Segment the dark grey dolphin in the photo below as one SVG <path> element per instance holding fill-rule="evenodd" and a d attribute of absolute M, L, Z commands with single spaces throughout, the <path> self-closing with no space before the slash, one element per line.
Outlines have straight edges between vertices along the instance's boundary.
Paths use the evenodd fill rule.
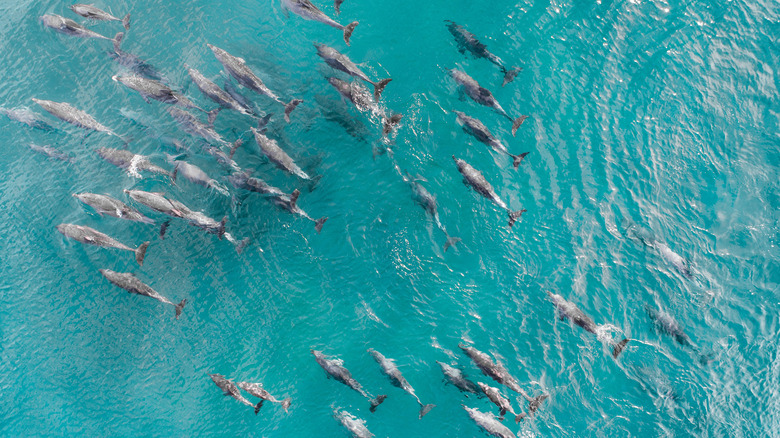
<path fill-rule="evenodd" d="M 90 193 L 79 193 L 71 195 L 83 203 L 90 206 L 100 215 L 106 215 L 118 218 L 149 224 L 154 224 L 154 220 L 150 219 L 131 207 L 120 201 L 109 196 L 105 195 Z"/>
<path fill-rule="evenodd" d="M 75 13 L 90 20 L 109 21 L 120 21 L 125 29 L 128 30 L 130 26 L 130 14 L 126 14 L 122 19 L 120 19 L 106 12 L 91 5 L 83 4 L 75 4 L 68 7 Z"/>
<path fill-rule="evenodd" d="M 459 52 L 463 54 L 467 51 L 471 53 L 475 58 L 481 58 L 486 59 L 500 68 L 504 74 L 502 86 L 512 81 L 522 69 L 518 67 L 507 69 L 499 58 L 488 50 L 486 46 L 477 39 L 475 35 L 459 25 L 449 20 L 445 21 L 450 32 L 454 37 L 458 46 Z"/>
<path fill-rule="evenodd" d="M 501 395 L 500 391 L 496 388 L 490 386 L 481 382 L 477 382 L 479 386 L 491 402 L 500 408 L 500 415 L 499 420 L 503 420 L 504 415 L 509 412 L 515 416 L 515 422 L 518 423 L 528 414 L 523 413 L 519 414 L 515 413 L 513 408 L 509 400 Z"/>
<path fill-rule="evenodd" d="M 216 117 L 218 110 L 210 112 L 204 110 L 196 105 L 184 95 L 174 90 L 158 81 L 140 76 L 124 76 L 114 75 L 112 79 L 139 93 L 144 100 L 148 103 L 153 99 L 167 104 L 180 106 L 189 109 L 196 109 L 204 112 L 209 115 L 209 123 L 213 123 L 213 121 Z"/>
<path fill-rule="evenodd" d="M 600 327 L 574 303 L 565 299 L 560 295 L 552 293 L 548 291 L 547 293 L 556 308 L 559 319 L 563 320 L 568 319 L 578 326 L 589 332 L 598 336 L 598 331 Z M 631 339 L 625 338 L 617 344 L 612 343 L 613 349 L 613 357 L 617 358 Z"/>
<path fill-rule="evenodd" d="M 43 25 L 63 34 L 83 38 L 89 38 L 102 39 L 111 41 L 115 41 L 116 37 L 114 39 L 104 36 L 86 28 L 72 20 L 63 17 L 55 14 L 47 14 L 40 17 Z"/>
<path fill-rule="evenodd" d="M 105 269 L 101 269 L 99 272 L 113 284 L 129 292 L 148 297 L 153 298 L 163 303 L 174 306 L 176 319 L 178 319 L 187 300 L 183 299 L 180 303 L 176 304 L 172 302 L 147 285 L 142 282 L 131 273 L 120 273 Z"/>
<path fill-rule="evenodd" d="M 452 246 L 461 241 L 459 237 L 451 237 L 444 226 L 441 222 L 438 211 L 436 198 L 414 177 L 407 172 L 403 174 L 397 164 L 394 165 L 396 169 L 404 180 L 410 187 L 412 191 L 414 201 L 424 209 L 428 215 L 432 218 L 436 225 L 445 235 L 447 240 L 444 245 L 445 252 Z"/>
<path fill-rule="evenodd" d="M 249 173 L 244 171 L 245 172 L 235 172 L 227 178 L 228 180 L 234 187 L 258 193 L 277 196 L 281 197 L 286 195 L 283 191 L 270 185 L 263 180 L 258 178 L 252 177 Z"/>
<path fill-rule="evenodd" d="M 359 24 L 356 20 L 346 26 L 342 25 L 329 17 L 320 10 L 309 0 L 281 0 L 284 7 L 305 19 L 310 20 L 317 21 L 343 31 L 344 40 L 349 47 L 350 43 L 350 39 L 355 27 Z M 336 6 L 337 14 L 341 2 L 337 0 Z"/>
<path fill-rule="evenodd" d="M 527 117 L 524 115 L 516 119 L 512 119 L 497 101 L 490 91 L 480 86 L 479 83 L 463 71 L 453 69 L 449 71 L 452 77 L 461 87 L 469 97 L 479 104 L 492 108 L 500 114 L 509 119 L 512 124 L 512 135 L 515 136 L 517 130 Z"/>
<path fill-rule="evenodd" d="M 210 177 L 199 167 L 185 161 L 175 159 L 175 157 L 169 156 L 168 161 L 175 166 L 171 176 L 172 180 L 176 181 L 178 175 L 182 176 L 189 181 L 207 188 L 213 189 L 226 196 L 229 194 L 226 188 L 221 183 Z"/>
<path fill-rule="evenodd" d="M 370 401 L 371 406 L 369 411 L 374 412 L 379 405 L 386 399 L 386 395 L 380 395 L 374 398 L 368 394 L 356 380 L 352 377 L 350 372 L 342 365 L 344 363 L 339 359 L 329 359 L 319 351 L 310 350 L 318 364 L 327 372 L 329 376 L 346 385 L 358 392 Z"/>
<path fill-rule="evenodd" d="M 322 44 L 315 44 L 319 55 L 328 65 L 337 70 L 344 72 L 351 76 L 362 80 L 370 84 L 374 87 L 374 96 L 376 100 L 379 100 L 383 90 L 392 79 L 384 79 L 377 82 L 372 81 L 364 72 L 345 55 L 333 48 Z"/>
<path fill-rule="evenodd" d="M 187 67 L 189 75 L 198 88 L 204 95 L 224 108 L 232 109 L 242 114 L 246 115 L 253 116 L 252 110 L 234 99 L 230 94 L 223 90 L 213 82 L 208 79 L 195 69 Z"/>
<path fill-rule="evenodd" d="M 470 346 L 461 343 L 457 346 L 463 350 L 465 354 L 469 356 L 474 363 L 485 375 L 490 377 L 497 382 L 506 386 L 510 389 L 521 394 L 530 399 L 527 394 L 519 385 L 516 379 L 499 363 L 493 361 L 489 355 Z"/>
<path fill-rule="evenodd" d="M 102 148 L 98 148 L 96 152 L 105 160 L 114 165 L 125 170 L 128 174 L 137 178 L 141 177 L 139 171 L 148 171 L 168 176 L 171 176 L 168 171 L 151 163 L 148 157 L 134 153 L 124 149 Z"/>
<path fill-rule="evenodd" d="M 370 348 L 368 351 L 380 366 L 383 372 L 391 381 L 393 385 L 402 389 L 414 397 L 420 406 L 419 417 L 420 419 L 432 409 L 436 405 L 432 404 L 423 404 L 420 399 L 416 394 L 414 389 L 403 376 L 395 364 L 394 360 L 387 358 L 377 351 Z"/>
<path fill-rule="evenodd" d="M 267 158 L 279 168 L 306 181 L 312 178 L 303 171 L 285 151 L 281 149 L 281 148 L 276 141 L 267 137 L 257 129 L 253 128 L 250 128 L 254 135 L 258 146 Z"/>
<path fill-rule="evenodd" d="M 476 138 L 481 142 L 489 146 L 496 151 L 507 155 L 513 159 L 513 165 L 516 170 L 528 152 L 522 153 L 518 155 L 511 154 L 503 143 L 492 135 L 486 126 L 482 122 L 463 113 L 458 111 L 454 111 L 457 116 L 457 122 L 463 126 L 464 131 L 470 134 Z"/>
<path fill-rule="evenodd" d="M 237 386 L 252 395 L 261 399 L 261 401 L 256 405 L 256 409 L 259 411 L 264 401 L 268 401 L 274 403 L 280 403 L 283 409 L 287 412 L 291 402 L 291 398 L 287 398 L 283 400 L 278 400 L 262 387 L 263 384 L 246 382 L 238 382 Z"/>
<path fill-rule="evenodd" d="M 692 347 L 693 345 L 689 336 L 685 333 L 677 320 L 670 314 L 662 310 L 653 308 L 648 304 L 645 305 L 645 310 L 648 316 L 653 322 L 655 327 L 660 331 L 667 334 L 675 339 L 680 344 L 684 346 Z"/>
<path fill-rule="evenodd" d="M 144 60 L 133 54 L 126 52 L 121 49 L 120 44 L 126 34 L 123 33 L 118 33 L 114 40 L 113 51 L 109 52 L 109 56 L 113 59 L 120 65 L 138 75 L 159 81 L 166 82 L 165 76 L 153 66 Z"/>
<path fill-rule="evenodd" d="M 369 431 L 365 424 L 365 420 L 359 419 L 353 415 L 343 410 L 340 411 L 334 410 L 333 416 L 352 434 L 353 438 L 373 438 L 375 435 Z"/>
<path fill-rule="evenodd" d="M 360 112 L 368 112 L 382 120 L 383 128 L 383 134 L 387 135 L 403 117 L 401 114 L 395 114 L 391 116 L 387 116 L 384 110 L 377 103 L 373 98 L 370 92 L 363 86 L 354 82 L 350 83 L 334 77 L 329 77 L 328 81 L 339 93 L 344 99 L 350 101 Z"/>
<path fill-rule="evenodd" d="M 437 361 L 441 368 L 449 383 L 451 383 L 456 387 L 462 391 L 474 394 L 478 396 L 483 395 L 480 389 L 475 383 L 468 379 L 466 375 L 459 369 L 453 367 L 443 362 Z"/>
<path fill-rule="evenodd" d="M 245 60 L 241 58 L 233 56 L 224 50 L 207 43 L 207 46 L 211 49 L 215 56 L 229 74 L 237 80 L 239 84 L 256 92 L 264 95 L 283 105 L 285 108 L 284 118 L 289 123 L 290 119 L 289 114 L 303 101 L 298 99 L 292 99 L 289 103 L 285 103 L 263 83 L 263 81 L 253 73 L 246 64 Z"/>
<path fill-rule="evenodd" d="M 42 146 L 30 143 L 28 146 L 31 150 L 47 156 L 47 157 L 71 163 L 75 163 L 75 157 L 70 154 L 61 151 L 53 147 L 46 145 Z"/>
<path fill-rule="evenodd" d="M 51 131 L 55 129 L 54 127 L 28 108 L 13 108 L 15 109 L 0 108 L 0 114 L 4 114 L 10 119 L 28 126 L 34 128 L 46 131 Z"/>
<path fill-rule="evenodd" d="M 121 139 L 122 141 L 126 142 L 123 138 L 108 128 L 96 121 L 92 116 L 81 110 L 79 110 L 66 103 L 55 102 L 33 98 L 32 100 L 53 116 L 65 122 L 86 130 L 93 131 L 103 132 Z"/>
<path fill-rule="evenodd" d="M 242 403 L 255 409 L 255 413 L 256 415 L 262 405 L 262 401 L 256 405 L 253 404 L 243 397 L 235 383 L 227 379 L 223 375 L 217 374 L 208 374 L 214 383 L 223 391 L 225 396 L 230 396 Z"/>
<path fill-rule="evenodd" d="M 134 249 L 127 246 L 105 234 L 93 229 L 89 227 L 72 224 L 61 224 L 57 226 L 58 231 L 67 237 L 82 243 L 107 248 L 112 248 L 129 251 L 135 253 L 135 258 L 139 265 L 143 265 L 143 261 L 150 242 L 144 242 L 138 248 Z"/>
<path fill-rule="evenodd" d="M 464 177 L 464 184 L 470 186 L 482 196 L 490 200 L 500 207 L 508 212 L 509 218 L 509 226 L 512 227 L 516 221 L 526 210 L 512 211 L 502 199 L 497 194 L 491 185 L 484 177 L 481 172 L 477 170 L 463 160 L 453 157 L 459 171 Z"/>
<path fill-rule="evenodd" d="M 509 428 L 505 426 L 492 414 L 488 413 L 484 413 L 475 408 L 471 408 L 464 406 L 463 407 L 474 422 L 481 428 L 490 435 L 499 438 L 516 438 L 516 436 Z"/>
<path fill-rule="evenodd" d="M 304 211 L 297 205 L 297 201 L 300 194 L 300 191 L 296 189 L 289 195 L 285 194 L 281 195 L 272 196 L 271 201 L 279 207 L 293 214 L 299 215 L 313 222 L 316 230 L 319 233 L 328 218 L 324 217 L 315 220 Z"/>

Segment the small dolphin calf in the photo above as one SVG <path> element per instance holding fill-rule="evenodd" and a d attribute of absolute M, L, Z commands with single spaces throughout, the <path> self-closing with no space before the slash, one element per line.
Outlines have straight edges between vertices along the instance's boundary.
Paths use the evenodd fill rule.
<path fill-rule="evenodd" d="M 130 26 L 130 14 L 125 15 L 122 19 L 120 19 L 106 12 L 91 5 L 83 4 L 75 4 L 68 7 L 75 13 L 90 20 L 109 21 L 120 21 L 125 29 L 128 30 Z"/>
<path fill-rule="evenodd" d="M 568 319 L 578 326 L 589 332 L 598 336 L 598 332 L 599 326 L 574 303 L 567 300 L 560 295 L 551 293 L 548 290 L 547 294 L 555 305 L 560 320 Z M 617 344 L 613 344 L 613 357 L 617 358 L 631 339 L 625 338 Z"/>
<path fill-rule="evenodd" d="M 51 131 L 55 129 L 37 114 L 32 111 L 28 108 L 18 108 L 12 109 L 0 108 L 0 114 L 4 114 L 10 119 L 28 126 L 45 131 Z"/>
<path fill-rule="evenodd" d="M 105 195 L 90 193 L 79 193 L 71 195 L 83 203 L 90 206 L 101 216 L 106 215 L 118 218 L 149 224 L 154 224 L 154 221 L 122 202 L 109 196 Z"/>
<path fill-rule="evenodd" d="M 518 423 L 527 415 L 525 413 L 517 414 L 514 411 L 509 400 L 502 396 L 499 390 L 481 382 L 477 383 L 490 401 L 497 405 L 500 409 L 500 415 L 499 420 L 503 420 L 504 415 L 509 412 L 515 416 L 515 422 Z"/>
<path fill-rule="evenodd" d="M 383 128 L 383 135 L 389 134 L 402 118 L 402 114 L 395 114 L 391 116 L 387 116 L 383 108 L 378 105 L 376 101 L 372 98 L 371 93 L 364 87 L 356 83 L 350 83 L 334 77 L 329 77 L 328 81 L 339 93 L 344 99 L 350 101 L 360 112 L 368 112 L 382 120 Z"/>
<path fill-rule="evenodd" d="M 289 195 L 284 194 L 282 195 L 272 196 L 271 201 L 277 206 L 293 214 L 299 215 L 313 222 L 316 230 L 319 234 L 328 217 L 324 217 L 315 220 L 304 211 L 296 204 L 300 194 L 300 191 L 296 189 Z"/>
<path fill-rule="evenodd" d="M 169 155 L 169 162 L 175 166 L 171 176 L 172 180 L 176 181 L 178 175 L 182 175 L 186 179 L 194 183 L 204 187 L 213 189 L 226 196 L 229 194 L 226 188 L 221 183 L 210 177 L 199 167 L 182 160 L 177 160 L 173 157 Z"/>
<path fill-rule="evenodd" d="M 426 212 L 434 221 L 436 225 L 445 235 L 447 240 L 444 245 L 445 252 L 452 246 L 461 241 L 459 237 L 451 237 L 444 226 L 441 222 L 438 212 L 436 198 L 415 178 L 407 172 L 404 175 L 396 163 L 395 167 L 406 183 L 407 182 L 412 190 L 414 201 L 423 208 Z"/>
<path fill-rule="evenodd" d="M 492 135 L 485 125 L 477 119 L 470 117 L 460 111 L 455 111 L 458 123 L 463 126 L 464 131 L 470 134 L 476 138 L 481 142 L 489 146 L 494 150 L 500 153 L 507 155 L 513 159 L 513 165 L 516 170 L 528 152 L 517 155 L 511 154 L 503 143 Z"/>
<path fill-rule="evenodd" d="M 81 110 L 79 110 L 66 103 L 61 103 L 33 98 L 32 100 L 39 105 L 45 110 L 55 117 L 65 122 L 86 130 L 103 132 L 109 135 L 114 136 L 123 140 L 122 137 L 115 133 L 110 129 L 96 121 L 92 116 Z"/>
<path fill-rule="evenodd" d="M 254 135 L 258 146 L 267 157 L 272 162 L 279 168 L 306 181 L 312 178 L 302 170 L 285 151 L 281 149 L 277 142 L 267 137 L 260 131 L 254 128 L 250 128 Z"/>
<path fill-rule="evenodd" d="M 131 273 L 120 273 L 105 269 L 101 269 L 99 272 L 113 284 L 129 292 L 148 297 L 153 298 L 163 303 L 174 306 L 176 319 L 179 319 L 183 308 L 187 300 L 183 299 L 179 304 L 175 304 L 141 281 Z"/>
<path fill-rule="evenodd" d="M 463 54 L 467 51 L 471 53 L 475 58 L 481 58 L 486 59 L 500 68 L 504 74 L 502 87 L 513 80 L 522 69 L 518 67 L 508 69 L 504 66 L 502 61 L 495 55 L 488 51 L 487 47 L 476 38 L 474 34 L 468 31 L 461 26 L 449 20 L 445 21 L 450 32 L 454 37 L 458 45 L 459 52 Z"/>
<path fill-rule="evenodd" d="M 420 419 L 432 409 L 436 405 L 432 404 L 423 404 L 415 392 L 413 388 L 403 376 L 395 364 L 394 360 L 387 358 L 377 351 L 370 348 L 368 351 L 380 366 L 383 372 L 391 381 L 393 385 L 402 389 L 414 397 L 420 406 L 419 417 Z"/>
<path fill-rule="evenodd" d="M 63 17 L 55 14 L 42 15 L 41 20 L 44 25 L 60 33 L 81 38 L 91 38 L 115 41 L 116 37 L 114 39 L 106 37 L 93 31 L 88 29 L 72 20 Z"/>
<path fill-rule="evenodd" d="M 510 429 L 505 426 L 493 415 L 488 413 L 484 413 L 475 408 L 469 408 L 463 405 L 463 407 L 474 422 L 481 428 L 490 435 L 499 438 L 516 438 L 515 434 Z"/>
<path fill-rule="evenodd" d="M 387 395 L 380 395 L 374 398 L 368 394 L 356 380 L 352 377 L 350 372 L 343 366 L 343 362 L 339 359 L 329 359 L 319 351 L 310 350 L 318 364 L 327 372 L 329 376 L 346 385 L 358 392 L 370 401 L 371 406 L 369 411 L 374 412 L 379 405 L 386 399 Z"/>
<path fill-rule="evenodd" d="M 123 76 L 115 75 L 111 78 L 116 82 L 118 82 L 133 90 L 137 91 L 148 104 L 152 99 L 165 103 L 179 106 L 190 109 L 197 109 L 209 114 L 209 122 L 211 123 L 216 116 L 218 110 L 211 112 L 206 111 L 196 105 L 184 95 L 155 80 L 150 79 L 140 76 Z"/>
<path fill-rule="evenodd" d="M 262 401 L 256 405 L 253 404 L 243 397 L 235 383 L 227 379 L 223 375 L 217 374 L 208 374 L 214 383 L 223 391 L 225 396 L 230 396 L 242 403 L 255 409 L 255 413 L 256 415 L 262 405 Z"/>
<path fill-rule="evenodd" d="M 53 147 L 47 145 L 41 146 L 30 143 L 28 146 L 31 150 L 47 156 L 47 157 L 71 163 L 71 164 L 75 162 L 75 157 L 71 155 L 61 151 Z"/>
<path fill-rule="evenodd" d="M 459 369 L 453 367 L 443 362 L 437 361 L 441 368 L 449 383 L 451 383 L 456 387 L 462 391 L 474 394 L 478 396 L 483 395 L 480 389 L 475 383 L 468 379 L 466 375 Z"/>
<path fill-rule="evenodd" d="M 254 115 L 251 109 L 243 105 L 235 99 L 227 92 L 201 74 L 197 69 L 188 68 L 188 72 L 191 78 L 201 92 L 210 99 L 220 105 L 221 108 L 227 108 L 232 109 L 242 114 L 250 116 Z"/>
<path fill-rule="evenodd" d="M 517 130 L 528 116 L 521 116 L 515 120 L 511 118 L 494 97 L 490 91 L 480 86 L 477 81 L 464 72 L 459 70 L 453 69 L 449 72 L 453 78 L 462 88 L 469 97 L 479 104 L 492 108 L 512 122 L 512 135 L 515 136 Z"/>
<path fill-rule="evenodd" d="M 677 320 L 670 314 L 662 310 L 658 310 L 647 304 L 645 306 L 645 310 L 648 316 L 653 322 L 657 330 L 667 334 L 675 339 L 680 344 L 684 346 L 692 347 L 693 345 L 689 336 L 685 333 Z"/>
<path fill-rule="evenodd" d="M 124 51 L 121 49 L 120 44 L 126 34 L 122 33 L 118 33 L 114 40 L 113 51 L 109 52 L 109 56 L 116 61 L 120 65 L 131 71 L 137 75 L 158 81 L 166 82 L 164 75 L 161 73 L 152 65 L 135 55 Z"/>
<path fill-rule="evenodd" d="M 138 264 L 142 266 L 150 242 L 145 242 L 135 249 L 129 247 L 114 239 L 109 236 L 89 227 L 72 224 L 61 224 L 57 226 L 57 230 L 65 236 L 82 243 L 105 248 L 112 248 L 130 251 L 135 254 L 135 258 Z"/>
<path fill-rule="evenodd" d="M 237 386 L 252 395 L 261 399 L 261 401 L 256 405 L 256 409 L 259 411 L 264 401 L 268 401 L 274 403 L 280 403 L 283 409 L 287 412 L 291 402 L 291 398 L 287 398 L 282 401 L 278 400 L 262 387 L 262 385 L 258 383 L 242 382 L 238 382 Z"/>
<path fill-rule="evenodd" d="M 317 21 L 343 31 L 344 40 L 349 47 L 350 44 L 350 38 L 355 28 L 359 23 L 355 21 L 346 26 L 340 24 L 329 17 L 320 10 L 309 0 L 281 0 L 283 7 L 290 10 L 305 19 L 310 20 Z M 337 0 L 336 6 L 337 14 L 341 1 Z"/>
<path fill-rule="evenodd" d="M 148 171 L 164 175 L 171 175 L 168 171 L 151 163 L 148 157 L 131 152 L 123 149 L 100 148 L 96 151 L 103 159 L 114 165 L 127 171 L 128 174 L 137 178 L 141 177 L 139 171 Z"/>
<path fill-rule="evenodd" d="M 477 170 L 463 160 L 454 156 L 452 157 L 456 164 L 460 173 L 463 175 L 465 184 L 471 187 L 481 195 L 490 200 L 497 205 L 508 212 L 509 218 L 509 226 L 512 227 L 516 221 L 526 210 L 512 211 L 502 199 L 498 195 L 488 181 L 484 177 L 481 172 Z"/>
<path fill-rule="evenodd" d="M 334 410 L 334 417 L 352 434 L 353 438 L 373 438 L 375 435 L 369 431 L 365 424 L 365 420 L 359 419 L 353 415 L 343 410 L 341 411 Z"/>
<path fill-rule="evenodd" d="M 253 73 L 246 64 L 244 59 L 233 56 L 224 50 L 207 43 L 207 46 L 211 49 L 215 56 L 229 74 L 233 77 L 243 86 L 268 97 L 283 105 L 285 108 L 284 118 L 289 124 L 290 120 L 289 114 L 303 101 L 295 98 L 286 104 L 264 84 L 262 80 Z"/>
<path fill-rule="evenodd" d="M 342 54 L 333 48 L 322 44 L 315 44 L 319 55 L 330 67 L 348 74 L 353 77 L 360 79 L 370 84 L 374 87 L 374 97 L 378 101 L 383 90 L 392 79 L 384 79 L 377 82 L 373 81 L 352 62 L 346 55 Z"/>

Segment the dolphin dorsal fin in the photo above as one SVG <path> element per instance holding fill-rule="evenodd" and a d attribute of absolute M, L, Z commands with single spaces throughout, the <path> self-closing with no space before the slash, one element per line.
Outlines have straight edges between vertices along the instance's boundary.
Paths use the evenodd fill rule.
<path fill-rule="evenodd" d="M 294 190 L 290 196 L 290 202 L 293 207 L 295 207 L 297 203 L 297 200 L 300 194 L 300 192 L 297 188 L 296 190 Z"/>

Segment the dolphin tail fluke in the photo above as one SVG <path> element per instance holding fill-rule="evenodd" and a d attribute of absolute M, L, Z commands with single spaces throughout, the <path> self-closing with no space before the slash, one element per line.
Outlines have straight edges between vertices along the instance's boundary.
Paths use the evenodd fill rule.
<path fill-rule="evenodd" d="M 383 120 L 383 134 L 386 135 L 390 133 L 400 121 L 404 116 L 401 114 L 394 114 L 393 116 L 387 117 Z"/>
<path fill-rule="evenodd" d="M 288 124 L 290 121 L 290 114 L 299 104 L 303 102 L 303 100 L 299 99 L 294 99 L 289 102 L 289 103 L 285 105 L 284 119 Z"/>
<path fill-rule="evenodd" d="M 264 400 L 260 400 L 257 404 L 254 409 L 255 414 L 257 415 L 261 408 L 263 404 Z"/>
<path fill-rule="evenodd" d="M 374 94 L 375 100 L 379 101 L 381 96 L 381 94 L 388 83 L 392 81 L 392 79 L 391 78 L 387 78 L 382 80 L 377 83 L 374 84 Z"/>
<path fill-rule="evenodd" d="M 516 221 L 520 218 L 523 213 L 527 211 L 526 209 L 521 209 L 523 210 L 515 211 L 510 211 L 509 216 L 509 226 L 512 227 Z"/>
<path fill-rule="evenodd" d="M 225 227 L 227 220 L 227 216 L 224 216 L 220 222 L 218 230 L 218 236 L 221 241 L 224 237 L 225 233 Z"/>
<path fill-rule="evenodd" d="M 236 250 L 238 254 L 242 254 L 242 253 L 245 248 L 250 242 L 250 238 L 248 237 L 240 241 L 236 246 Z"/>
<path fill-rule="evenodd" d="M 541 395 L 536 397 L 530 400 L 528 408 L 529 414 L 534 414 L 538 409 L 540 405 L 545 399 L 549 398 L 549 394 L 543 394 Z"/>
<path fill-rule="evenodd" d="M 518 168 L 525 156 L 527 156 L 529 152 L 527 152 L 517 155 L 512 155 L 513 161 L 513 165 L 515 169 L 519 169 Z"/>
<path fill-rule="evenodd" d="M 166 220 L 160 227 L 159 236 L 160 239 L 164 239 L 167 229 L 168 228 L 170 224 L 170 220 Z"/>
<path fill-rule="evenodd" d="M 376 399 L 370 400 L 371 408 L 370 406 L 370 411 L 373 413 L 376 409 L 387 397 L 386 395 L 380 395 L 375 398 Z"/>
<path fill-rule="evenodd" d="M 129 30 L 130 24 L 130 15 L 128 12 L 128 14 L 124 16 L 122 20 L 122 24 L 125 30 Z"/>
<path fill-rule="evenodd" d="M 336 14 L 337 15 L 341 14 L 340 13 L 340 7 L 344 0 L 334 0 L 334 6 Z"/>
<path fill-rule="evenodd" d="M 350 38 L 355 28 L 359 23 L 358 21 L 354 21 L 345 27 L 343 31 L 344 35 L 344 39 L 347 45 L 350 46 Z"/>
<path fill-rule="evenodd" d="M 185 299 L 183 299 L 180 303 L 175 305 L 176 320 L 177 318 L 178 320 L 182 312 L 183 307 L 186 305 L 187 300 Z"/>
<path fill-rule="evenodd" d="M 123 32 L 118 32 L 112 40 L 113 42 L 115 52 L 120 52 L 121 50 L 120 45 L 125 35 Z"/>
<path fill-rule="evenodd" d="M 326 216 L 315 221 L 315 228 L 318 233 L 320 233 L 322 228 L 324 224 L 327 220 L 328 219 Z"/>
<path fill-rule="evenodd" d="M 146 253 L 147 249 L 150 244 L 150 242 L 148 241 L 143 243 L 135 250 L 135 257 L 138 264 L 142 266 Z"/>
<path fill-rule="evenodd" d="M 621 353 L 624 349 L 626 345 L 630 340 L 631 339 L 625 338 L 613 347 L 613 358 L 617 358 Z"/>
<path fill-rule="evenodd" d="M 512 130 L 512 135 L 515 136 L 518 129 L 527 118 L 529 116 L 523 115 L 513 121 Z"/>
<path fill-rule="evenodd" d="M 522 69 L 523 68 L 517 67 L 514 68 L 506 70 L 504 70 L 504 76 L 502 86 L 503 87 L 510 82 L 512 82 L 518 74 Z"/>
<path fill-rule="evenodd" d="M 222 108 L 220 107 L 219 107 L 215 109 L 207 112 L 207 119 L 208 125 L 213 127 L 215 121 L 219 113 Z"/>
<path fill-rule="evenodd" d="M 428 404 L 421 406 L 419 413 L 419 418 L 421 419 L 432 409 L 437 405 L 433 404 Z"/>
<path fill-rule="evenodd" d="M 243 140 L 239 139 L 237 139 L 232 146 L 230 151 L 229 158 L 232 160 L 235 153 L 238 148 L 243 144 Z"/>
<path fill-rule="evenodd" d="M 450 247 L 454 247 L 457 243 L 461 241 L 463 239 L 456 237 L 448 237 L 448 238 L 444 246 L 444 251 L 446 252 Z"/>
<path fill-rule="evenodd" d="M 287 398 L 281 401 L 281 407 L 287 412 L 291 404 L 291 398 Z"/>
<path fill-rule="evenodd" d="M 527 415 L 526 413 L 522 413 L 515 416 L 515 421 L 516 423 L 520 423 Z"/>

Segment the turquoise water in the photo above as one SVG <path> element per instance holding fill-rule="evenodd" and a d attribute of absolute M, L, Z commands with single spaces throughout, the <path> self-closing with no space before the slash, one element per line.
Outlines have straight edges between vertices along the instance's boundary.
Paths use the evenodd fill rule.
<path fill-rule="evenodd" d="M 96 5 L 134 18 L 122 48 L 151 62 L 201 106 L 214 108 L 189 81 L 184 63 L 217 80 L 221 70 L 206 42 L 241 57 L 285 100 L 303 98 L 289 125 L 283 123 L 280 106 L 257 94 L 245 93 L 263 109 L 275 114 L 268 132 L 306 169 L 323 176 L 313 192 L 263 159 L 249 134 L 252 119 L 225 110 L 215 127 L 227 140 L 246 139 L 235 160 L 284 191 L 303 188 L 299 204 L 314 217 L 330 217 L 319 236 L 310 222 L 278 210 L 259 195 L 233 190 L 242 203 L 182 180 L 175 186 L 162 177 L 133 178 L 99 158 L 94 149 L 123 146 L 116 138 L 83 132 L 49 117 L 30 98 L 69 102 L 131 140 L 129 149 L 165 166 L 165 153 L 176 153 L 155 137 L 173 136 L 197 149 L 198 142 L 179 129 L 160 102 L 145 103 L 138 94 L 110 80 L 123 71 L 106 55 L 111 43 L 57 35 L 36 20 L 46 12 L 77 19 L 64 2 L 7 1 L 0 5 L 0 103 L 6 107 L 28 106 L 59 129 L 45 133 L 2 118 L 3 154 L 0 160 L 0 233 L 3 237 L 0 315 L 0 434 L 7 436 L 347 436 L 331 413 L 339 407 L 359 416 L 376 436 L 481 436 L 461 405 L 497 412 L 487 399 L 468 398 L 444 382 L 436 360 L 460 365 L 473 380 L 490 383 L 456 347 L 464 340 L 500 359 L 528 392 L 551 394 L 534 417 L 510 428 L 521 436 L 778 436 L 780 428 L 780 364 L 778 354 L 780 259 L 780 100 L 778 96 L 780 9 L 775 1 L 609 2 L 344 2 L 340 22 L 360 21 L 348 49 L 337 30 L 282 13 L 277 1 L 123 1 Z M 79 192 L 105 193 L 129 203 L 122 189 L 161 191 L 216 219 L 228 214 L 228 232 L 253 241 L 241 256 L 227 243 L 182 222 L 173 221 L 165 240 L 158 239 L 156 227 L 99 216 L 70 196 Z M 317 58 L 313 41 L 343 50 L 373 78 L 392 77 L 382 104 L 405 115 L 388 153 L 373 157 L 375 147 L 385 149 L 376 122 L 343 103 L 324 77 L 335 74 Z M 633 338 L 617 362 L 598 338 L 557 318 L 548 291 L 575 302 L 598 323 L 612 324 L 611 336 Z M 261 382 L 274 396 L 294 399 L 289 415 L 268 402 L 258 414 L 222 394 L 205 373 Z M 445 70 L 458 66 L 491 90 L 509 114 L 531 116 L 512 139 L 507 120 L 469 100 L 462 100 Z M 91 226 L 133 246 L 152 240 L 144 267 L 138 268 L 129 253 L 86 246 L 60 236 L 54 226 L 65 221 Z M 498 67 L 460 54 L 444 20 L 462 23 L 505 62 L 525 69 L 503 89 Z M 479 168 L 513 209 L 528 209 L 511 231 L 506 225 L 506 214 L 463 185 L 451 157 L 454 153 Z M 464 240 L 444 254 L 444 236 L 417 205 L 392 163 L 428 180 L 422 184 L 437 196 L 441 220 L 451 234 Z M 312 348 L 340 358 L 369 392 L 390 396 L 372 415 L 364 397 L 327 377 L 309 353 Z M 531 151 L 519 169 L 462 131 L 452 110 L 478 117 L 514 152 Z M 174 301 L 189 299 L 179 321 L 169 306 L 119 290 L 98 274 L 101 268 L 132 273 Z M 416 400 L 391 385 L 366 351 L 371 347 L 394 359 L 423 402 L 438 405 L 420 421 Z M 653 329 L 645 303 L 673 313 L 699 349 L 685 348 Z M 654 249 L 630 237 L 640 229 L 689 261 L 695 275 L 687 280 Z M 52 160 L 27 149 L 29 142 L 53 145 L 76 156 L 74 165 Z M 187 158 L 220 180 L 227 174 L 210 156 L 195 153 Z M 109 37 L 122 28 L 115 23 L 94 23 L 91 28 Z M 154 127 L 146 131 L 121 113 L 142 113 Z M 159 223 L 165 218 L 135 204 Z M 333 16 L 333 4 L 317 3 Z"/>

